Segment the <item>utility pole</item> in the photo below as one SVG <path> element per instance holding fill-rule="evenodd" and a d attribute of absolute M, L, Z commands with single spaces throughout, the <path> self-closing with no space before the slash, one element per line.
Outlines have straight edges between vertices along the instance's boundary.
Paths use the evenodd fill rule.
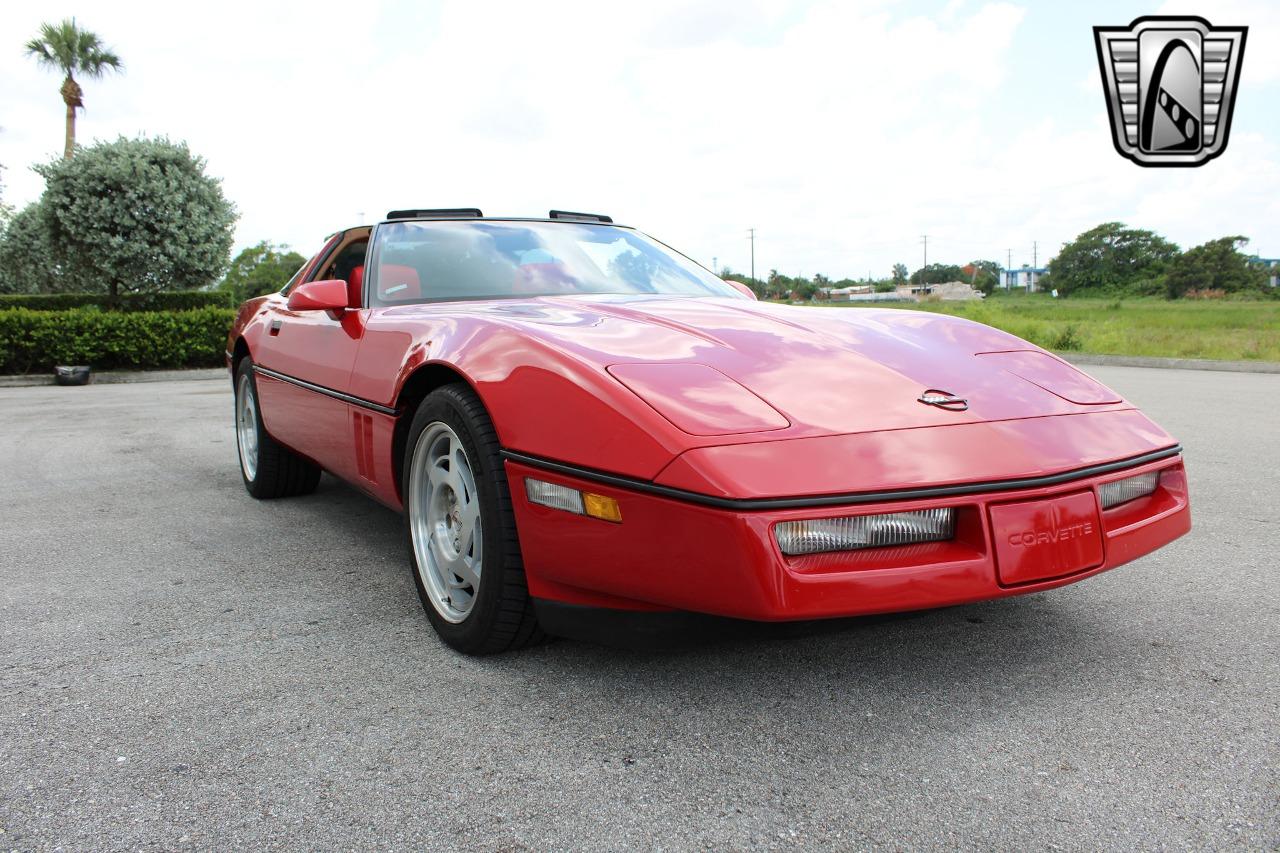
<path fill-rule="evenodd" d="M 1005 271 L 1005 284 L 1006 290 L 1010 289 L 1011 285 L 1009 274 L 1011 267 L 1011 247 L 1007 251 L 1007 261 Z"/>
<path fill-rule="evenodd" d="M 719 276 L 718 261 L 717 257 L 713 256 L 712 272 L 718 276 Z"/>
<path fill-rule="evenodd" d="M 756 280 L 754 262 L 755 264 L 754 256 L 755 234 L 756 228 L 749 228 L 749 238 L 751 246 L 751 278 L 753 282 Z"/>
<path fill-rule="evenodd" d="M 1030 279 L 1032 283 L 1031 291 L 1035 290 L 1034 284 L 1036 277 L 1035 271 L 1038 267 L 1037 257 L 1037 242 L 1033 240 L 1033 258 L 1032 271 L 1030 274 Z"/>
<path fill-rule="evenodd" d="M 929 262 L 929 238 L 928 234 L 920 234 L 920 242 L 924 243 L 924 265 L 920 270 L 920 284 L 927 287 L 929 283 L 924 280 L 928 278 L 929 274 L 924 272 L 925 268 L 928 268 Z M 906 282 L 911 283 L 911 279 L 909 276 Z M 928 291 L 923 292 L 928 293 Z"/>

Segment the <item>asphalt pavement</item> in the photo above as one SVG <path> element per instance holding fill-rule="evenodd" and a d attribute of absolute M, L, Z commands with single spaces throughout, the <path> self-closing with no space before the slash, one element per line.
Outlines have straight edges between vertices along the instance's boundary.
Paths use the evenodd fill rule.
<path fill-rule="evenodd" d="M 1159 553 L 1082 583 L 1042 594 L 900 617 L 850 620 L 641 652 L 563 641 L 505 656 L 469 660 L 435 640 L 413 591 L 398 517 L 327 476 L 313 497 L 260 503 L 245 495 L 236 467 L 227 381 L 0 389 L 0 849 L 246 849 L 387 848 L 507 850 L 968 848 L 1091 849 L 1280 848 L 1280 375 L 1101 367 L 1086 368 L 1136 402 L 1186 445 L 1195 530 Z"/>

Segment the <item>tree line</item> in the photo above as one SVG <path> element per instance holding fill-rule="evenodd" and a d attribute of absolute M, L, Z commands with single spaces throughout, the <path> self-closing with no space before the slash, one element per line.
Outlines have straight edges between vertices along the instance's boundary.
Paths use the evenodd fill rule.
<path fill-rule="evenodd" d="M 1274 270 L 1244 250 L 1250 240 L 1243 236 L 1225 236 L 1185 250 L 1152 231 L 1132 228 L 1118 222 L 1108 222 L 1086 231 L 1067 244 L 1048 264 L 1048 271 L 1037 278 L 1037 290 L 1057 292 L 1059 296 L 1095 296 L 1099 297 L 1158 296 L 1169 298 L 1210 298 L 1234 295 L 1242 297 L 1280 296 L 1280 288 L 1269 286 Z M 877 292 L 889 291 L 904 285 L 929 285 L 956 281 L 968 283 L 988 295 L 1004 287 L 1002 265 L 992 260 L 975 260 L 965 265 L 933 263 L 910 272 L 902 262 L 894 265 L 889 277 L 833 280 L 822 273 L 809 277 L 784 275 L 772 269 L 766 279 L 753 279 L 726 268 L 720 271 L 721 277 L 747 284 L 762 299 L 822 299 L 828 289 L 871 285 Z"/>
<path fill-rule="evenodd" d="M 876 292 L 891 292 L 904 285 L 931 285 L 958 281 L 966 283 L 989 295 L 999 284 L 1000 264 L 989 260 L 975 260 L 963 266 L 949 264 L 933 263 L 910 272 L 903 263 L 896 263 L 887 277 L 858 279 L 844 278 L 833 280 L 820 272 L 811 278 L 800 276 L 788 276 L 773 268 L 765 279 L 754 278 L 736 272 L 726 266 L 718 272 L 721 278 L 747 284 L 760 299 L 823 299 L 828 290 L 859 286 L 869 286 Z"/>
<path fill-rule="evenodd" d="M 1060 295 L 1126 296 L 1209 297 L 1237 294 L 1246 296 L 1277 295 L 1277 288 L 1270 287 L 1270 270 L 1242 251 L 1250 240 L 1243 236 L 1225 236 L 1183 251 L 1175 244 L 1152 231 L 1132 228 L 1118 222 L 1107 222 L 1083 233 L 1067 244 L 1049 264 L 1047 273 L 1039 282 L 1040 288 L 1057 290 Z"/>

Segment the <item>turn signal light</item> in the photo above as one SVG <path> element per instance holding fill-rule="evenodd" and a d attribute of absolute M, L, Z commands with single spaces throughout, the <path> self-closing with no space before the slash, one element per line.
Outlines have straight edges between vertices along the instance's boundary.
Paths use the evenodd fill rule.
<path fill-rule="evenodd" d="M 1118 505 L 1153 493 L 1159 481 L 1159 471 L 1151 471 L 1139 475 L 1101 485 L 1098 490 L 1102 509 L 1108 509 Z"/>
<path fill-rule="evenodd" d="M 591 493 L 583 493 L 582 497 L 586 515 L 610 522 L 620 523 L 622 519 L 620 508 L 616 500 L 609 497 Z"/>
<path fill-rule="evenodd" d="M 778 523 L 775 528 L 775 537 L 782 552 L 789 556 L 941 541 L 953 538 L 955 508 L 935 508 L 931 509 L 887 514 L 801 520 Z"/>
<path fill-rule="evenodd" d="M 526 497 L 532 503 L 619 524 L 623 520 L 619 504 L 615 499 L 607 496 L 581 491 L 562 485 L 525 477 Z"/>

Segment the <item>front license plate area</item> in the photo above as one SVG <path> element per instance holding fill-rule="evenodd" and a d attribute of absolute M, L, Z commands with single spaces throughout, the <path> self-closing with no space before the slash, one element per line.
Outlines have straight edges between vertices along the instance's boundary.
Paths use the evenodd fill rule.
<path fill-rule="evenodd" d="M 996 505 L 989 509 L 995 543 L 997 570 L 1000 585 L 1009 586 L 1053 579 L 1098 567 L 1103 563 L 1103 545 L 1095 498 L 1091 490 L 1052 498 Z"/>

